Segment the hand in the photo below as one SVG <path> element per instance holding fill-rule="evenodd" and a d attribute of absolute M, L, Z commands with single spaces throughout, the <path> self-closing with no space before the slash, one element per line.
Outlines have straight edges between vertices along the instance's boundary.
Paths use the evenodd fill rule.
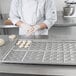
<path fill-rule="evenodd" d="M 27 30 L 27 32 L 28 36 L 32 35 L 34 33 L 41 28 L 40 27 L 39 25 L 33 25 L 35 26 L 30 26 Z"/>
<path fill-rule="evenodd" d="M 20 21 L 19 20 L 16 24 L 16 26 L 21 27 L 19 26 L 24 25 L 24 22 Z"/>
<path fill-rule="evenodd" d="M 31 28 L 30 27 L 30 25 L 26 24 L 25 25 L 24 23 L 20 25 L 19 28 L 19 35 L 24 35 L 28 36 L 27 29 Z"/>

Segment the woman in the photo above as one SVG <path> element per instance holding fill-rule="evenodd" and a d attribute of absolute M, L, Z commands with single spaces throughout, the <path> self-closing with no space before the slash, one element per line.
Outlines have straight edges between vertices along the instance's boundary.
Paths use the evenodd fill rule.
<path fill-rule="evenodd" d="M 9 15 L 9 19 L 11 20 L 13 24 L 19 27 L 19 35 L 48 35 L 48 30 L 53 26 L 57 19 L 56 8 L 55 7 L 54 0 L 12 0 L 10 11 Z"/>

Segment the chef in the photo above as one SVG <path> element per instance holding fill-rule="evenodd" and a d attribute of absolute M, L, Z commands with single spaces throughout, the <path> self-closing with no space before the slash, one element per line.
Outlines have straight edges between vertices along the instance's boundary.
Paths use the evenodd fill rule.
<path fill-rule="evenodd" d="M 13 24 L 19 27 L 19 35 L 28 35 L 26 36 L 35 35 L 48 35 L 48 30 L 54 25 L 57 20 L 57 15 L 55 5 L 54 0 L 12 0 L 11 5 L 9 16 L 9 18 L 12 22 Z"/>

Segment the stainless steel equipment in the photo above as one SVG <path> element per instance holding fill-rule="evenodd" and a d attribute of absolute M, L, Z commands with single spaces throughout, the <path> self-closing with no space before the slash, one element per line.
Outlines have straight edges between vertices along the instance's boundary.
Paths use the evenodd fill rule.
<path fill-rule="evenodd" d="M 66 5 L 63 9 L 63 16 L 66 17 L 76 17 L 76 2 L 74 1 L 67 0 L 66 2 L 65 0 Z"/>

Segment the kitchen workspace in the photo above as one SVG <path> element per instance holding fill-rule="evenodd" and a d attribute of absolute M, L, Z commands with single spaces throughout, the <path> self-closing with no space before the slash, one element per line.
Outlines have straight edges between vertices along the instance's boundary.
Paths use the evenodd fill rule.
<path fill-rule="evenodd" d="M 0 76 L 76 76 L 76 2 L 75 0 L 35 0 L 0 0 Z M 46 8 L 44 13 L 43 7 L 44 8 L 45 1 L 46 1 Z M 32 4 L 32 8 L 31 6 Z M 18 11 L 17 9 L 18 7 Z M 29 7 L 29 11 L 28 9 Z M 31 15 L 30 13 L 31 11 Z"/>

